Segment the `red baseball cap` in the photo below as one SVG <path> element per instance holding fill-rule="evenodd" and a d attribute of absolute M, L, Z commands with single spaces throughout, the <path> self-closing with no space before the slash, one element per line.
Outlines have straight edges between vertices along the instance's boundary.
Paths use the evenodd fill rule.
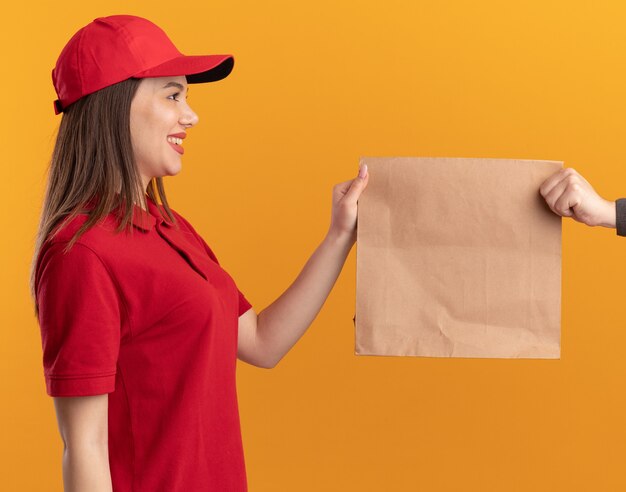
<path fill-rule="evenodd" d="M 74 34 L 63 49 L 52 72 L 52 79 L 58 99 L 54 101 L 55 114 L 61 113 L 72 103 L 84 96 L 132 77 L 142 78 L 186 75 L 188 84 L 216 81 L 225 78 L 232 70 L 234 63 L 234 57 L 228 54 L 218 55 L 186 56 L 179 51 L 161 28 L 146 19 L 130 15 L 114 15 L 97 18 Z"/>

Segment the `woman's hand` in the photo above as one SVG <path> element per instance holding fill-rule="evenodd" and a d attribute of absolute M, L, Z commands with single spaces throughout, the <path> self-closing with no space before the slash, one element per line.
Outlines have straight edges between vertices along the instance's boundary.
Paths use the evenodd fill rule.
<path fill-rule="evenodd" d="M 590 226 L 616 227 L 616 215 L 615 202 L 608 201 L 598 195 L 586 179 L 571 168 L 564 168 L 546 179 L 540 187 L 540 192 L 553 212 L 560 216 L 571 217 L 575 220 Z"/>
<path fill-rule="evenodd" d="M 339 237 L 348 238 L 352 245 L 356 240 L 357 212 L 357 201 L 367 185 L 369 177 L 367 170 L 367 165 L 364 164 L 359 170 L 359 174 L 355 179 L 336 184 L 333 189 L 331 222 L 329 230 L 329 234 L 333 234 Z"/>

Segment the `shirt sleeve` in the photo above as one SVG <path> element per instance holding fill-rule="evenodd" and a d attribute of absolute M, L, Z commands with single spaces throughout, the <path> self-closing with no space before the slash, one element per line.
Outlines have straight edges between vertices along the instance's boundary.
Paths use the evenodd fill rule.
<path fill-rule="evenodd" d="M 95 252 L 80 243 L 75 243 L 68 253 L 62 252 L 67 243 L 56 243 L 44 251 L 38 270 L 37 296 L 43 353 L 43 362 L 47 393 L 51 396 L 86 396 L 109 393 L 114 391 L 121 332 L 120 298 L 116 286 L 107 269 Z"/>
<path fill-rule="evenodd" d="M 617 235 L 622 236 L 626 236 L 626 198 L 621 198 L 616 200 L 616 227 Z"/>
<path fill-rule="evenodd" d="M 180 214 L 172 210 L 176 217 L 193 235 L 202 246 L 210 258 L 219 265 L 219 262 L 216 256 L 206 242 L 187 220 L 183 218 Z M 253 306 L 244 295 L 237 286 L 238 298 L 239 299 L 238 306 L 238 316 L 240 316 L 249 310 Z"/>

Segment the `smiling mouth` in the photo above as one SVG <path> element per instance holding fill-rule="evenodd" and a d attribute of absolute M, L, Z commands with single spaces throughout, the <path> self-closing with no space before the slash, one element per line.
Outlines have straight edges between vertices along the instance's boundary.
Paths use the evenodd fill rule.
<path fill-rule="evenodd" d="M 167 140 L 169 145 L 177 152 L 181 155 L 184 154 L 184 149 L 181 144 L 182 144 L 182 139 L 174 137 L 168 137 Z"/>
<path fill-rule="evenodd" d="M 167 138 L 168 142 L 175 143 L 182 146 L 183 140 L 184 139 L 172 136 L 168 136 Z"/>

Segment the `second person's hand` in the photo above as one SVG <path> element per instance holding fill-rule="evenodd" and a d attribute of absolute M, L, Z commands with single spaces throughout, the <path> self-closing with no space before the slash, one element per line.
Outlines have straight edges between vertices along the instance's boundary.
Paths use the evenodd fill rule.
<path fill-rule="evenodd" d="M 565 168 L 553 174 L 543 182 L 540 188 L 541 194 L 552 211 L 558 215 L 565 217 L 570 217 L 579 222 L 592 226 L 616 227 L 616 215 L 615 202 L 606 200 L 596 193 L 592 186 L 585 178 L 572 168 Z"/>

